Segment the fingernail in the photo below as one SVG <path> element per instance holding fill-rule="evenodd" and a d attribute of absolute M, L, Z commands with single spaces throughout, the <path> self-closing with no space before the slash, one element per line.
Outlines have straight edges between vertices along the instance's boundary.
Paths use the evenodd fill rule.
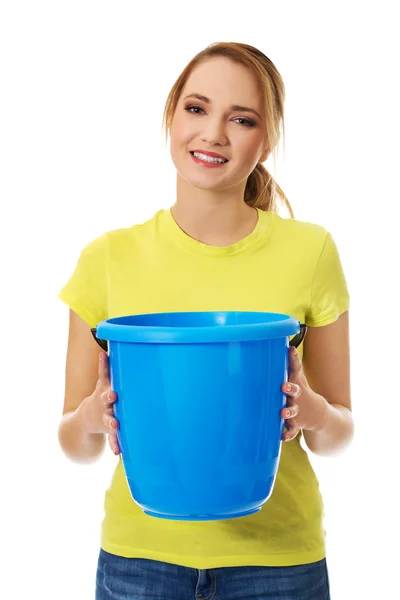
<path fill-rule="evenodd" d="M 292 386 L 289 382 L 287 385 L 287 391 L 290 392 L 292 390 Z"/>
<path fill-rule="evenodd" d="M 285 417 L 289 417 L 290 415 L 290 410 L 287 410 L 285 413 Z"/>
<path fill-rule="evenodd" d="M 112 400 L 110 391 L 107 396 L 109 402 L 113 401 Z"/>
<path fill-rule="evenodd" d="M 112 429 L 113 425 L 113 421 L 111 418 L 109 422 L 109 427 L 111 427 Z"/>

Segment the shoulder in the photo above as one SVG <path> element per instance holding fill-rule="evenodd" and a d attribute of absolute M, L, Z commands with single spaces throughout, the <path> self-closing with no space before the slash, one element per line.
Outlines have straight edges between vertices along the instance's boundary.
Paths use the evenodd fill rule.
<path fill-rule="evenodd" d="M 277 238 L 285 241 L 286 244 L 293 245 L 297 248 L 302 248 L 310 251 L 314 254 L 315 252 L 319 253 L 323 248 L 330 233 L 326 228 L 318 224 L 291 218 L 284 218 L 275 213 L 273 218 L 274 228 L 274 233 Z"/>
<path fill-rule="evenodd" d="M 275 217 L 276 226 L 279 230 L 288 234 L 294 235 L 297 237 L 311 237 L 316 240 L 321 240 L 325 239 L 328 233 L 327 229 L 321 225 L 314 223 L 291 218 L 284 218 L 277 214 L 273 217 Z"/>
<path fill-rule="evenodd" d="M 152 233 L 156 227 L 159 215 L 164 211 L 160 210 L 149 219 L 144 222 L 125 227 L 118 228 L 106 231 L 96 237 L 91 239 L 86 245 L 82 251 L 86 254 L 100 254 L 108 251 L 110 247 L 114 248 L 120 245 L 123 246 L 130 241 L 134 242 L 145 239 Z"/>
<path fill-rule="evenodd" d="M 155 230 L 160 216 L 163 210 L 159 210 L 150 218 L 143 222 L 134 224 L 132 226 L 120 228 L 108 231 L 104 235 L 107 242 L 115 242 L 120 240 L 125 241 L 128 239 L 136 239 L 145 238 Z"/>

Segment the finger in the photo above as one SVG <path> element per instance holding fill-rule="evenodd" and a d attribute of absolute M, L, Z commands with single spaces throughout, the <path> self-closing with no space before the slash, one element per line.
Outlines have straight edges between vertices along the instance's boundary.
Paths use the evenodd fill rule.
<path fill-rule="evenodd" d="M 283 437 L 283 441 L 285 442 L 289 442 L 296 438 L 298 434 L 299 430 L 300 429 L 296 429 L 295 431 L 288 433 L 290 432 L 285 433 L 285 434 Z"/>
<path fill-rule="evenodd" d="M 108 437 L 108 441 L 111 449 L 115 455 L 118 455 L 120 452 L 117 435 L 114 433 L 110 433 Z"/>
<path fill-rule="evenodd" d="M 293 430 L 297 428 L 297 424 L 295 418 L 292 418 L 292 419 L 285 421 L 288 432 L 292 432 Z"/>
<path fill-rule="evenodd" d="M 105 407 L 108 408 L 113 405 L 116 401 L 117 399 L 117 395 L 113 390 L 109 389 L 107 390 L 101 394 L 101 399 Z"/>
<path fill-rule="evenodd" d="M 292 418 L 292 409 L 295 405 L 295 401 L 291 398 L 287 396 L 286 402 L 281 411 L 280 412 L 280 417 L 284 419 L 288 419 Z"/>
<path fill-rule="evenodd" d="M 284 431 L 284 441 L 286 437 L 286 436 L 290 434 L 293 428 L 290 424 L 290 422 L 285 420 L 285 427 L 286 431 Z"/>
<path fill-rule="evenodd" d="M 293 404 L 290 406 L 288 406 L 281 411 L 281 417 L 284 419 L 290 419 L 296 416 L 297 416 L 298 412 L 299 412 L 299 408 L 297 404 Z"/>
<path fill-rule="evenodd" d="M 104 425 L 108 428 L 110 433 L 112 433 L 117 429 L 119 424 L 117 420 L 114 416 L 109 414 L 110 413 L 104 413 L 102 419 Z"/>
<path fill-rule="evenodd" d="M 111 386 L 110 380 L 109 373 L 109 365 L 108 354 L 104 352 L 100 352 L 99 357 L 98 376 L 101 383 L 105 386 Z"/>
<path fill-rule="evenodd" d="M 290 441 L 296 437 L 299 431 L 299 429 L 297 425 L 293 420 L 288 427 L 288 431 L 284 434 L 283 439 L 283 441 Z"/>
<path fill-rule="evenodd" d="M 287 432 L 287 433 L 291 434 L 297 427 L 297 424 L 294 416 L 289 419 L 285 419 L 285 421 L 284 421 Z"/>
<path fill-rule="evenodd" d="M 297 384 L 294 383 L 290 381 L 283 383 L 281 389 L 286 395 L 291 397 L 292 398 L 297 398 L 300 396 L 301 392 L 301 387 Z"/>
<path fill-rule="evenodd" d="M 294 420 L 294 416 L 288 418 L 284 418 L 284 432 L 282 433 L 286 434 L 288 432 L 292 431 L 295 426 L 296 428 L 296 424 Z M 287 409 L 285 409 L 281 412 L 281 416 L 285 413 Z"/>

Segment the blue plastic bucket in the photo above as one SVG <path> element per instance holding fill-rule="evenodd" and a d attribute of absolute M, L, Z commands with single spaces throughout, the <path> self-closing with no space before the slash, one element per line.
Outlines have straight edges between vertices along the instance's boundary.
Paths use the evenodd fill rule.
<path fill-rule="evenodd" d="M 119 422 L 118 438 L 125 474 L 132 498 L 146 514 L 161 518 L 183 520 L 215 520 L 246 516 L 258 511 L 271 495 L 279 463 L 284 422 L 279 413 L 287 401 L 280 387 L 288 379 L 288 359 L 289 337 L 301 331 L 293 345 L 299 345 L 307 328 L 290 315 L 260 312 L 178 312 L 124 316 L 103 321 L 92 332 L 99 344 L 109 352 L 111 386 L 119 398 L 114 405 L 114 413 Z"/>

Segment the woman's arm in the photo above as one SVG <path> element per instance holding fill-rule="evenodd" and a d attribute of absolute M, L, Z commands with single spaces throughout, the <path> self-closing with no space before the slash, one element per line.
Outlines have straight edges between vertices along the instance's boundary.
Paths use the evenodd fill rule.
<path fill-rule="evenodd" d="M 72 461 L 82 463 L 91 463 L 99 459 L 104 450 L 106 440 L 104 433 L 88 433 L 84 425 L 84 418 L 83 413 L 91 395 L 95 393 L 98 376 L 100 348 L 94 340 L 88 324 L 70 308 L 69 313 L 69 329 L 65 376 L 65 391 L 63 412 L 59 426 L 58 433 L 59 444 L 65 455 Z"/>
<path fill-rule="evenodd" d="M 350 384 L 349 316 L 347 310 L 332 324 L 320 327 L 309 327 L 304 342 L 303 358 L 302 362 L 304 374 L 310 388 L 315 395 L 322 397 L 320 403 L 324 405 L 320 420 L 313 429 L 303 429 L 304 438 L 308 448 L 317 455 L 324 456 L 338 455 L 348 447 L 354 437 L 354 423 L 352 414 Z"/>

